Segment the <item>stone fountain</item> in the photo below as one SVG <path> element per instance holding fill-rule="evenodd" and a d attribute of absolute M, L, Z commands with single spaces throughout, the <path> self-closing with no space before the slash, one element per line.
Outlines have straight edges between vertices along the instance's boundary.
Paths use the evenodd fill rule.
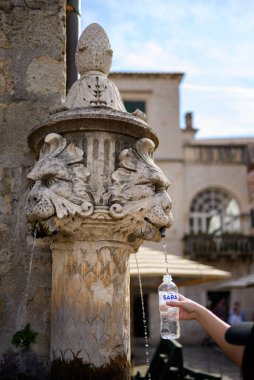
<path fill-rule="evenodd" d="M 64 103 L 52 112 L 47 123 L 34 129 L 29 136 L 28 143 L 38 156 L 38 160 L 27 177 L 32 187 L 27 199 L 26 212 L 29 223 L 39 229 L 41 234 L 49 237 L 52 254 L 51 345 L 51 377 L 55 379 L 130 379 L 130 350 L 129 255 L 137 250 L 144 240 L 161 241 L 160 229 L 169 227 L 172 221 L 170 197 L 167 192 L 169 181 L 153 160 L 153 153 L 159 142 L 154 131 L 147 125 L 144 114 L 138 110 L 131 114 L 126 111 L 117 88 L 108 78 L 112 59 L 112 52 L 107 35 L 99 24 L 91 24 L 84 31 L 79 39 L 76 56 L 76 64 L 81 77 L 71 88 Z"/>

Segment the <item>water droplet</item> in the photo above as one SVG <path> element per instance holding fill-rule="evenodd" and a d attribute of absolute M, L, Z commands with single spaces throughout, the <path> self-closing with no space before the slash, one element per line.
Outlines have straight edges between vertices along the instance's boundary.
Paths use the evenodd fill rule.
<path fill-rule="evenodd" d="M 141 301 L 142 312 L 143 324 L 144 328 L 145 352 L 146 358 L 147 374 L 148 380 L 151 380 L 151 376 L 149 371 L 150 363 L 149 355 L 150 357 L 149 350 L 148 336 L 147 329 L 147 324 L 145 312 L 144 302 L 143 293 L 142 282 L 140 273 L 139 266 L 137 258 L 137 254 L 135 252 L 135 257 L 137 268 L 139 284 Z"/>
<path fill-rule="evenodd" d="M 168 267 L 169 265 L 167 257 L 168 254 L 167 251 L 166 239 L 164 235 L 163 240 L 163 250 L 165 258 L 166 270 L 167 275 L 169 272 Z"/>

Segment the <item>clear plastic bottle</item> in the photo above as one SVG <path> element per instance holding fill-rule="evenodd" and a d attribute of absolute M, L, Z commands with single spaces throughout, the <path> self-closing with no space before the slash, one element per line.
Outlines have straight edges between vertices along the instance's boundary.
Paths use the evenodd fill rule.
<path fill-rule="evenodd" d="M 161 320 L 161 337 L 164 339 L 178 339 L 180 336 L 179 307 L 170 307 L 165 303 L 171 300 L 178 300 L 178 289 L 176 285 L 172 280 L 171 275 L 167 274 L 163 276 L 163 283 L 159 286 L 158 290 L 159 294 L 159 308 Z"/>

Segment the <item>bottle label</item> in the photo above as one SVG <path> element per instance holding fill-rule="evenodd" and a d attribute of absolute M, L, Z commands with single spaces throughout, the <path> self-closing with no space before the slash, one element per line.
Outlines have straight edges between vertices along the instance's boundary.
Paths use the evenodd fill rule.
<path fill-rule="evenodd" d="M 166 303 L 166 302 L 178 300 L 178 294 L 173 292 L 160 292 L 159 295 L 159 304 L 162 305 Z"/>

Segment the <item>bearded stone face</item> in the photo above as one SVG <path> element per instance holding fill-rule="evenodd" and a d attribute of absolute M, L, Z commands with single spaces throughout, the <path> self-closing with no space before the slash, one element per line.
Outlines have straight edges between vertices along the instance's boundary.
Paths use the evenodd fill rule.
<path fill-rule="evenodd" d="M 152 141 L 148 139 L 142 139 L 137 141 L 136 145 L 132 148 L 122 151 L 119 158 L 119 167 L 112 175 L 111 199 L 110 214 L 115 218 L 121 219 L 128 215 L 130 220 L 136 220 L 137 224 L 130 222 L 135 226 L 130 234 L 132 240 L 136 237 L 140 237 L 149 240 L 160 241 L 160 235 L 159 230 L 162 228 L 167 228 L 171 226 L 173 221 L 172 211 L 171 213 L 172 203 L 169 195 L 166 191 L 170 183 L 161 170 L 154 162 L 152 156 L 154 145 Z"/>
<path fill-rule="evenodd" d="M 45 220 L 55 215 L 56 211 L 55 201 L 57 197 L 64 198 L 71 201 L 73 197 L 73 184 L 71 180 L 71 176 L 63 162 L 59 159 L 53 159 L 48 162 L 46 158 L 37 163 L 33 169 L 28 175 L 28 179 L 33 186 L 27 198 L 27 203 L 26 212 L 28 220 L 39 219 Z"/>
<path fill-rule="evenodd" d="M 55 134 L 51 134 L 46 137 L 47 143 L 52 145 L 48 149 L 42 150 L 40 158 L 32 170 L 27 176 L 31 189 L 27 197 L 26 211 L 26 215 L 29 222 L 43 222 L 55 216 L 62 218 L 65 216 L 77 214 L 81 216 L 87 216 L 93 212 L 93 207 L 88 192 L 87 177 L 90 175 L 88 169 L 81 163 L 83 152 L 72 144 L 67 146 L 66 140 L 60 136 Z"/>
<path fill-rule="evenodd" d="M 171 226 L 172 224 L 173 218 L 171 210 L 172 208 L 172 203 L 171 199 L 166 191 L 165 190 L 160 193 L 160 200 L 146 215 L 146 220 L 158 228 L 164 227 L 167 228 Z"/>

